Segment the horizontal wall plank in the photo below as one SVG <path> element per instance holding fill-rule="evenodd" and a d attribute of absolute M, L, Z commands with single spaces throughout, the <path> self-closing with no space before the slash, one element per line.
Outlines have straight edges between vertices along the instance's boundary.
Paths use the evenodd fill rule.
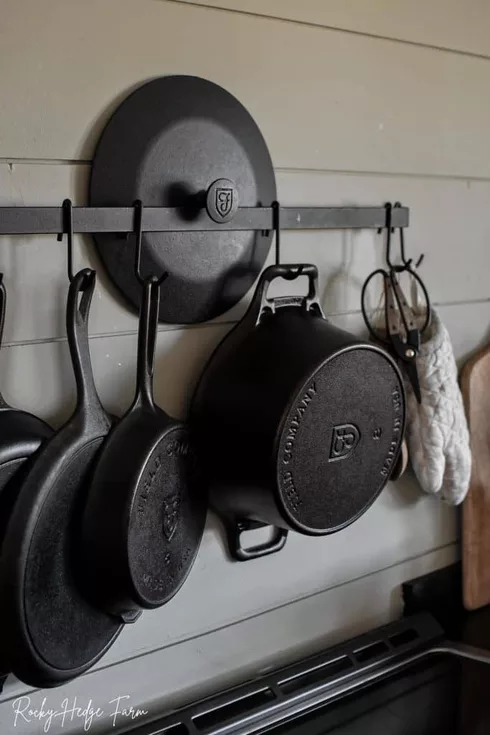
<path fill-rule="evenodd" d="M 33 412 L 57 426 L 70 414 L 75 402 L 75 384 L 66 341 L 60 341 L 3 348 L 0 352 L 0 379 L 2 392 L 9 403 Z M 193 389 L 204 364 L 214 348 L 229 328 L 226 324 L 191 330 L 172 330 L 158 334 L 158 352 L 156 362 L 155 390 L 156 400 L 169 412 L 178 416 L 184 415 Z M 137 335 L 133 334 L 91 339 L 90 346 L 95 379 L 107 410 L 119 414 L 128 407 L 134 394 L 136 367 Z"/>
<path fill-rule="evenodd" d="M 359 204 L 373 205 L 388 201 L 401 201 L 410 208 L 410 226 L 405 232 L 406 254 L 416 261 L 422 252 L 426 255 L 419 272 L 426 284 L 432 301 L 443 304 L 488 299 L 490 295 L 486 278 L 490 240 L 490 220 L 486 213 L 490 199 L 490 186 L 488 182 L 425 178 L 316 173 L 282 173 L 278 175 L 280 196 L 286 205 L 308 203 L 313 206 L 332 204 L 345 206 Z M 284 233 L 284 259 L 312 258 L 319 268 L 324 307 L 327 312 L 335 313 L 359 310 L 361 288 L 369 273 L 385 264 L 385 233 L 381 236 L 370 230 L 303 233 Z M 399 233 L 394 233 L 392 241 L 393 258 L 399 253 Z"/>
<path fill-rule="evenodd" d="M 487 216 L 490 199 L 490 182 L 449 179 L 279 171 L 277 177 L 280 200 L 284 206 L 377 205 L 398 199 L 411 208 L 411 224 L 405 235 L 408 255 L 416 259 L 421 252 L 426 254 L 421 271 L 433 301 L 440 303 L 459 302 L 489 298 L 487 268 L 490 239 L 490 220 Z M 64 313 L 67 288 L 66 265 L 66 242 L 59 243 L 54 236 L 2 236 L 0 240 L 0 270 L 4 271 L 8 292 L 8 303 L 5 338 L 7 344 L 65 337 Z M 329 314 L 359 310 L 362 283 L 370 272 L 383 263 L 384 251 L 383 238 L 373 231 L 304 231 L 284 232 L 282 238 L 282 259 L 286 262 L 310 261 L 318 265 L 324 307 Z M 54 205 L 69 196 L 78 204 L 85 204 L 89 165 L 72 165 L 0 164 L 0 205 Z M 103 270 L 99 267 L 97 288 L 91 312 L 90 331 L 92 335 L 108 335 L 136 331 L 137 319 L 112 286 Z M 99 265 L 91 237 L 76 237 L 75 268 Z M 250 292 L 238 306 L 217 321 L 232 321 L 242 316 L 250 297 Z M 300 292 L 304 284 L 277 282 L 275 293 Z M 398 251 L 398 233 L 394 237 L 394 252 Z"/>
<path fill-rule="evenodd" d="M 449 332 L 453 349 L 458 365 L 462 366 L 477 350 L 487 347 L 490 342 L 490 302 L 482 303 L 456 304 L 448 306 L 436 306 L 438 313 Z M 364 323 L 361 313 L 347 314 L 333 318 L 333 322 L 338 326 L 354 333 L 361 334 L 364 330 Z"/>
<path fill-rule="evenodd" d="M 14 732 L 13 721 L 15 698 L 29 695 L 32 708 L 38 708 L 46 696 L 45 708 L 60 709 L 65 698 L 85 707 L 90 699 L 94 708 L 100 707 L 106 715 L 93 722 L 89 732 L 101 735 L 111 728 L 112 699 L 130 694 L 130 703 L 148 710 L 148 719 L 154 719 L 159 713 L 257 676 L 269 669 L 284 665 L 399 617 L 402 611 L 400 585 L 405 581 L 449 564 L 457 558 L 458 550 L 452 545 L 350 583 L 200 637 L 120 663 L 117 667 L 95 669 L 79 679 L 58 689 L 31 692 L 13 678 L 9 679 L 0 700 L 0 730 L 6 733 Z M 82 733 L 84 723 L 66 720 L 62 730 L 58 721 L 54 721 L 50 732 L 54 735 Z M 15 732 L 19 735 L 42 735 L 43 723 L 38 721 L 27 723 L 19 719 Z"/>
<path fill-rule="evenodd" d="M 413 0 L 409 2 L 402 0 L 375 0 L 368 3 L 363 0 L 304 0 L 300 3 L 295 0 L 177 0 L 177 1 L 250 13 L 351 31 L 358 33 L 369 34 L 477 54 L 490 55 L 490 42 L 488 31 L 490 20 L 490 8 L 486 0 L 430 0 Z"/>
<path fill-rule="evenodd" d="M 404 44 L 184 4 L 140 0 L 136 14 L 133 0 L 87 0 L 83 3 L 27 0 L 17 3 L 1 0 L 0 55 L 0 115 L 2 122 L 0 157 L 90 159 L 103 125 L 122 98 L 147 79 L 164 74 L 197 74 L 215 81 L 232 91 L 253 114 L 268 141 L 275 165 L 282 167 L 490 176 L 490 149 L 486 144 L 490 122 L 490 98 L 481 92 L 490 85 L 490 65 L 487 61 Z"/>

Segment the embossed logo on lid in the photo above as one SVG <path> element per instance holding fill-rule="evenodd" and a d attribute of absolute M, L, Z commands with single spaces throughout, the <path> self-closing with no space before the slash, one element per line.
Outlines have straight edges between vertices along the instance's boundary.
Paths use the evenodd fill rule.
<path fill-rule="evenodd" d="M 216 210 L 223 219 L 232 211 L 233 206 L 234 192 L 232 188 L 221 187 L 216 189 L 215 202 Z"/>
<path fill-rule="evenodd" d="M 329 462 L 345 459 L 353 453 L 359 442 L 360 438 L 360 430 L 353 424 L 344 424 L 333 427 L 329 459 Z"/>

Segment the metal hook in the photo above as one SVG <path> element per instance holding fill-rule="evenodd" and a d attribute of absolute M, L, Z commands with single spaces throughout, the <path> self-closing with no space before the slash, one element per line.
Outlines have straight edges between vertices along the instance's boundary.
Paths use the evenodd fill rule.
<path fill-rule="evenodd" d="M 281 260 L 280 255 L 280 205 L 278 201 L 274 201 L 272 204 L 273 216 L 273 225 L 275 233 L 275 264 L 279 265 Z"/>
<path fill-rule="evenodd" d="M 412 261 L 410 260 L 407 262 L 405 255 L 404 236 L 403 228 L 399 227 L 400 241 L 400 249 L 401 259 L 404 266 L 408 267 Z M 402 206 L 400 202 L 396 202 L 393 206 L 398 208 Z"/>
<path fill-rule="evenodd" d="M 280 204 L 278 201 L 274 201 L 271 206 L 273 211 L 273 225 L 275 233 L 275 264 L 276 266 L 280 265 L 281 260 L 280 243 Z M 290 272 L 282 277 L 288 280 L 292 280 L 295 279 L 303 273 L 303 265 L 299 265 L 296 272 Z"/>
<path fill-rule="evenodd" d="M 141 275 L 140 268 L 142 237 L 142 218 L 143 206 L 141 200 L 136 200 L 133 202 L 134 212 L 134 230 L 136 234 L 136 239 L 135 256 L 134 267 L 135 275 L 140 285 L 144 285 L 144 280 Z"/>
<path fill-rule="evenodd" d="M 134 268 L 135 275 L 140 285 L 144 285 L 146 280 L 141 273 L 141 260 L 142 238 L 143 205 L 141 200 L 136 200 L 133 202 L 134 212 L 134 231 L 136 235 L 136 242 Z M 162 275 L 157 280 L 156 276 L 149 276 L 160 286 L 168 276 L 168 271 L 164 271 Z"/>
<path fill-rule="evenodd" d="M 393 229 L 391 224 L 392 218 L 392 205 L 389 201 L 385 204 L 386 214 L 385 228 L 386 230 L 386 261 L 387 265 L 390 270 L 394 267 L 391 261 L 391 236 Z"/>
<path fill-rule="evenodd" d="M 65 233 L 67 236 L 67 268 L 68 278 L 71 284 L 74 276 L 73 269 L 73 222 L 72 203 L 70 199 L 65 199 L 62 204 L 63 216 L 63 231 L 57 235 L 57 240 L 61 242 Z"/>
<path fill-rule="evenodd" d="M 401 266 L 395 267 L 395 270 L 401 271 L 406 270 L 410 270 L 412 265 L 413 259 L 406 259 L 405 252 L 404 235 L 404 231 L 402 227 L 399 228 L 400 240 L 400 250 L 401 258 L 403 265 Z M 418 259 L 415 265 L 416 270 L 420 266 L 424 258 L 424 254 L 421 254 Z M 393 207 L 401 207 L 401 202 L 396 202 Z"/>

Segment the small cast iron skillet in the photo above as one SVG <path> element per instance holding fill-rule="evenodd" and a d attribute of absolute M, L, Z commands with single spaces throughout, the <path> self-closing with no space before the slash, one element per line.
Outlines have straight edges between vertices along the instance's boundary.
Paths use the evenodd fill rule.
<path fill-rule="evenodd" d="M 26 460 L 34 455 L 44 441 L 53 434 L 53 430 L 44 422 L 32 414 L 13 408 L 7 404 L 0 393 L 0 551 L 6 526 L 11 515 L 26 468 Z M 2 341 L 6 310 L 7 297 L 3 274 L 0 274 L 0 346 Z M 2 629 L 0 640 L 0 678 L 10 670 L 5 649 L 5 642 L 8 637 L 8 630 Z"/>
<path fill-rule="evenodd" d="M 75 570 L 78 559 L 77 530 L 85 497 L 87 473 L 101 444 L 111 425 L 111 419 L 101 405 L 94 383 L 90 359 L 88 336 L 89 309 L 95 286 L 96 272 L 86 268 L 75 275 L 70 284 L 67 305 L 67 334 L 77 387 L 77 403 L 73 416 L 40 449 L 26 474 L 6 530 L 0 561 L 0 625 L 8 634 L 5 641 L 9 663 L 14 674 L 30 686 L 51 687 L 80 675 L 96 662 L 112 644 L 122 627 L 120 621 L 94 608 L 81 594 L 75 582 Z"/>
<path fill-rule="evenodd" d="M 83 568 L 86 575 L 86 589 L 93 602 L 102 609 L 125 618 L 144 609 L 156 608 L 169 600 L 182 585 L 194 562 L 203 533 L 206 515 L 206 495 L 198 484 L 194 455 L 190 447 L 187 428 L 155 405 L 153 395 L 154 356 L 157 332 L 161 280 L 151 277 L 144 280 L 139 325 L 136 395 L 129 411 L 113 428 L 104 443 L 96 463 L 84 512 L 82 527 Z"/>

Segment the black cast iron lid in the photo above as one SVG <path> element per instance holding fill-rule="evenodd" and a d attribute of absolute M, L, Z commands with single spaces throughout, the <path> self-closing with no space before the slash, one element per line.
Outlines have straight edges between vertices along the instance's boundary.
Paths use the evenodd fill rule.
<path fill-rule="evenodd" d="M 217 179 L 229 179 L 235 186 L 237 197 L 232 204 L 246 207 L 269 206 L 276 197 L 275 177 L 269 152 L 258 127 L 244 106 L 225 90 L 210 81 L 190 76 L 171 76 L 153 79 L 128 96 L 116 110 L 104 130 L 96 148 L 90 183 L 89 201 L 91 206 L 130 206 L 139 198 L 145 207 L 180 207 L 182 221 L 193 219 L 206 204 L 206 192 Z M 143 237 L 142 270 L 145 275 L 159 275 L 167 269 L 170 275 L 161 291 L 159 320 L 171 323 L 195 323 L 210 319 L 226 311 L 246 294 L 262 268 L 269 250 L 272 236 L 270 232 L 213 232 L 145 233 Z M 112 280 L 124 296 L 135 306 L 139 304 L 141 290 L 133 273 L 134 239 L 114 234 L 99 234 L 94 237 L 102 260 Z"/>
<path fill-rule="evenodd" d="M 335 532 L 356 520 L 376 499 L 388 480 L 401 443 L 405 424 L 404 395 L 401 377 L 384 351 L 367 344 L 361 344 L 344 350 L 330 358 L 307 380 L 285 418 L 278 447 L 276 466 L 278 491 L 288 520 L 300 532 L 314 535 Z"/>

